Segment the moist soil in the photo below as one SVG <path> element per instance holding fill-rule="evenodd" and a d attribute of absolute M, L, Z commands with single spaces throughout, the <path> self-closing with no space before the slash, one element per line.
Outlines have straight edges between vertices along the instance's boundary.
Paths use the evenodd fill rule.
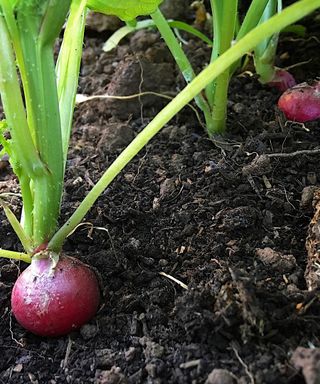
<path fill-rule="evenodd" d="M 66 241 L 64 251 L 90 264 L 98 271 L 104 296 L 98 313 L 91 322 L 68 336 L 50 339 L 34 336 L 17 325 L 10 309 L 10 292 L 17 276 L 26 265 L 1 259 L 0 383 L 182 383 L 230 384 L 235 383 L 319 383 L 320 307 L 318 291 L 308 289 L 304 275 L 307 264 L 306 238 L 312 214 L 312 194 L 319 182 L 319 153 L 311 153 L 320 143 L 319 121 L 303 125 L 286 121 L 276 107 L 279 92 L 260 84 L 249 69 L 231 80 L 228 107 L 228 134 L 209 140 L 192 104 L 185 108 L 156 136 L 122 172 L 99 199 L 78 228 Z M 110 33 L 108 20 L 104 20 L 106 26 L 87 27 L 79 93 L 89 95 L 134 95 L 127 99 L 96 98 L 77 105 L 67 171 L 61 219 L 62 224 L 119 153 L 184 84 L 168 52 L 157 33 L 141 31 L 126 39 L 112 52 L 102 53 L 103 42 Z M 315 78 L 320 72 L 319 47 L 320 32 L 314 15 L 305 22 L 307 33 L 304 37 L 284 33 L 281 39 L 277 64 L 281 67 L 294 66 L 291 71 L 299 82 Z M 210 53 L 206 46 L 185 35 L 187 52 L 197 70 L 202 68 Z M 4 158 L 1 163 L 1 192 L 18 192 L 17 181 Z M 14 250 L 21 249 L 7 221 L 1 212 L 1 247 Z M 12 197 L 12 208 L 18 215 L 21 208 L 19 201 Z"/>

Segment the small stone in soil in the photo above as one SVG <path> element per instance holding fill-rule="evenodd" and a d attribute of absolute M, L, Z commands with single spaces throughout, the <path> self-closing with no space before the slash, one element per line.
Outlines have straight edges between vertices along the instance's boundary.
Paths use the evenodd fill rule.
<path fill-rule="evenodd" d="M 98 150 L 101 150 L 103 154 L 107 151 L 112 152 L 118 149 L 121 149 L 127 146 L 131 142 L 134 137 L 134 133 L 129 125 L 125 123 L 114 122 L 106 124 L 103 131 L 102 135 L 97 145 Z"/>
<path fill-rule="evenodd" d="M 163 267 L 167 266 L 169 262 L 167 262 L 169 261 L 165 259 L 161 259 L 159 260 L 159 264 L 162 268 Z"/>
<path fill-rule="evenodd" d="M 205 383 L 206 384 L 236 384 L 238 380 L 237 379 L 232 373 L 224 369 L 214 369 L 209 375 Z"/>
<path fill-rule="evenodd" d="M 121 371 L 121 369 L 122 368 L 113 366 L 110 370 L 102 371 L 97 371 L 96 374 L 96 379 L 95 383 L 98 384 L 125 384 L 128 382 L 127 379 Z"/>
<path fill-rule="evenodd" d="M 82 326 L 80 330 L 80 333 L 84 340 L 89 340 L 96 336 L 98 332 L 98 327 L 95 325 L 90 324 L 86 324 Z"/>
<path fill-rule="evenodd" d="M 306 384 L 320 384 L 320 348 L 316 348 L 310 349 L 302 347 L 298 347 L 294 352 L 291 358 L 291 362 L 297 370 L 301 370 L 305 380 Z"/>
<path fill-rule="evenodd" d="M 114 353 L 111 349 L 105 348 L 103 349 L 98 349 L 95 351 L 96 357 L 96 363 L 98 367 L 103 368 L 108 368 L 112 367 L 114 359 Z"/>
<path fill-rule="evenodd" d="M 172 178 L 167 178 L 161 183 L 160 188 L 160 198 L 165 198 L 171 195 L 175 191 L 176 187 L 175 180 Z"/>
<path fill-rule="evenodd" d="M 132 361 L 135 357 L 137 353 L 137 349 L 134 347 L 130 347 L 129 349 L 125 351 L 125 359 L 127 362 Z"/>
<path fill-rule="evenodd" d="M 319 188 L 315 186 L 308 186 L 304 188 L 303 189 L 301 194 L 300 207 L 300 208 L 304 210 L 309 211 L 312 209 L 312 203 L 315 191 Z"/>
<path fill-rule="evenodd" d="M 267 174 L 272 170 L 271 165 L 270 159 L 269 157 L 265 155 L 260 155 L 262 156 L 257 156 L 250 164 L 246 165 L 242 168 L 242 171 L 243 175 L 248 176 L 248 175 L 255 176 L 261 176 Z"/>
<path fill-rule="evenodd" d="M 164 347 L 157 343 L 149 340 L 147 340 L 146 343 L 146 348 L 145 346 L 144 352 L 146 359 L 157 358 L 161 358 L 164 352 Z"/>
<path fill-rule="evenodd" d="M 289 255 L 285 255 L 272 249 L 272 248 L 267 247 L 265 248 L 256 248 L 256 257 L 266 266 L 274 268 L 280 272 L 278 273 L 287 273 L 297 268 L 297 264 L 296 260 L 294 256 L 290 254 Z"/>

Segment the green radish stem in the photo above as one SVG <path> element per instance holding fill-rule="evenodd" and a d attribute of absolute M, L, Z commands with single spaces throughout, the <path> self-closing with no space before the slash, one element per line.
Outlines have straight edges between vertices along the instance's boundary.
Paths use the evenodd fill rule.
<path fill-rule="evenodd" d="M 0 257 L 5 258 L 17 260 L 26 262 L 27 263 L 31 263 L 31 257 L 27 254 L 19 252 L 12 251 L 1 249 L 0 250 Z"/>

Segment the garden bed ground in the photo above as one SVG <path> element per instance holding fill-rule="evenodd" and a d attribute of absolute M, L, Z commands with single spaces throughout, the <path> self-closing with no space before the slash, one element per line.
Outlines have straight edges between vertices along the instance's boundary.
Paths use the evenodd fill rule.
<path fill-rule="evenodd" d="M 319 185 L 319 154 L 266 158 L 262 167 L 252 162 L 260 155 L 310 150 L 319 146 L 319 122 L 302 125 L 284 121 L 275 106 L 280 94 L 260 84 L 247 73 L 232 79 L 228 109 L 228 135 L 213 142 L 207 138 L 193 109 L 187 107 L 157 135 L 110 186 L 87 216 L 85 224 L 69 237 L 64 250 L 95 266 L 100 274 L 105 295 L 100 311 L 92 322 L 69 336 L 53 339 L 36 337 L 21 328 L 10 314 L 10 290 L 23 265 L 4 260 L 0 261 L 0 313 L 0 383 L 159 383 L 258 383 L 319 383 L 310 376 L 318 372 L 316 350 L 320 345 L 320 304 L 316 293 L 307 292 L 304 277 L 307 256 L 305 246 L 308 225 L 313 213 L 311 206 L 301 195 L 305 187 Z M 78 105 L 66 179 L 62 221 L 71 213 L 106 168 L 120 151 L 167 101 L 158 95 L 145 95 L 128 100 L 96 99 Z M 90 95 L 98 94 L 129 95 L 149 90 L 171 97 L 184 84 L 157 33 L 140 32 L 111 53 L 102 53 L 101 48 L 107 34 L 88 30 L 79 92 Z M 299 82 L 311 79 L 320 74 L 319 45 L 320 31 L 313 16 L 307 23 L 309 33 L 303 38 L 287 35 L 282 38 L 278 65 L 283 67 L 301 63 L 291 70 Z M 208 50 L 198 42 L 190 41 L 188 49 L 195 65 L 201 67 L 208 57 Z M 19 249 L 11 229 L 1 213 L 2 225 L 0 231 L 2 248 Z M 2 162 L 0 189 L 17 191 L 17 184 L 6 162 Z M 19 204 L 13 200 L 14 209 L 19 210 Z M 308 348 L 297 353 L 298 346 Z M 298 369 L 305 366 L 304 376 Z"/>

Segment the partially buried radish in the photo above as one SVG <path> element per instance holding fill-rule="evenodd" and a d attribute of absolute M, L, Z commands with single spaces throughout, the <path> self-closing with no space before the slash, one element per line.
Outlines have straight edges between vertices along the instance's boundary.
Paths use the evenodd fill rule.
<path fill-rule="evenodd" d="M 283 69 L 277 69 L 274 73 L 273 77 L 267 84 L 271 87 L 273 87 L 277 89 L 281 92 L 283 92 L 292 87 L 296 85 L 296 82 L 293 76 L 287 71 Z"/>
<path fill-rule="evenodd" d="M 289 89 L 283 93 L 278 102 L 278 106 L 280 110 L 284 112 L 286 118 L 290 120 L 304 123 L 304 122 L 316 120 L 320 118 L 320 82 L 318 81 L 312 84 L 304 83 L 299 84 Z"/>
<path fill-rule="evenodd" d="M 37 258 L 33 259 L 31 264 L 18 278 L 13 288 L 11 301 L 12 311 L 18 322 L 25 328 L 35 334 L 42 336 L 59 336 L 67 334 L 73 330 L 77 329 L 90 320 L 95 314 L 98 308 L 100 300 L 100 294 L 99 285 L 95 274 L 90 267 L 76 259 L 71 257 L 61 256 L 56 264 L 53 258 Z"/>

